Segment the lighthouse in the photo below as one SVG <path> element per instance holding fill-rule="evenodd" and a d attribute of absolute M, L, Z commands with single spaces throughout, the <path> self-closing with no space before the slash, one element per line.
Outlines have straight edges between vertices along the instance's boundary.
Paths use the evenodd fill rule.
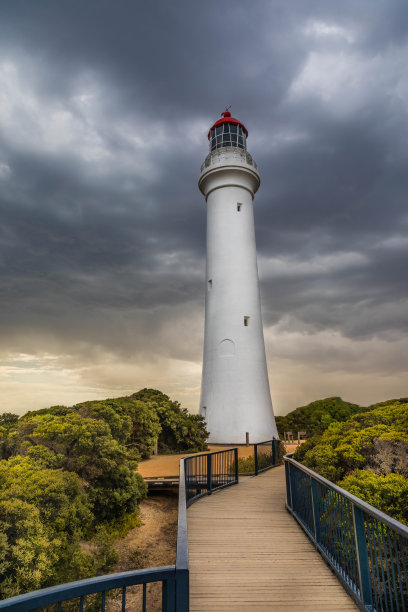
<path fill-rule="evenodd" d="M 206 199 L 207 211 L 206 282 L 204 350 L 200 413 L 206 419 L 210 443 L 245 444 L 247 432 L 252 443 L 278 437 L 271 399 L 266 361 L 261 310 L 254 224 L 253 199 L 261 183 L 256 164 L 246 148 L 248 132 L 244 125 L 227 110 L 210 129 L 208 135 L 210 150 L 201 168 L 198 186 Z"/>

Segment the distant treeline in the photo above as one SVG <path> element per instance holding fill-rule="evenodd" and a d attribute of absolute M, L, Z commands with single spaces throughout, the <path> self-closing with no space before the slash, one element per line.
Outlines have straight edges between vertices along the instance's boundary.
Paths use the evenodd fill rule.
<path fill-rule="evenodd" d="M 157 442 L 160 453 L 202 451 L 207 449 L 206 442 L 208 435 L 203 418 L 189 413 L 160 391 L 144 389 L 130 396 L 82 403 L 71 407 L 57 406 L 28 413 L 21 417 L 8 413 L 0 415 L 0 599 L 58 583 L 96 575 L 110 569 L 117 559 L 112 540 L 138 524 L 138 504 L 146 496 L 146 484 L 136 470 L 138 460 L 150 457 Z"/>
<path fill-rule="evenodd" d="M 295 459 L 319 473 L 328 479 L 403 523 L 408 524 L 408 398 L 395 399 L 365 407 L 345 402 L 339 396 L 313 402 L 306 406 L 298 408 L 284 417 L 277 417 L 279 432 L 306 430 L 309 440 L 300 446 L 295 453 Z"/>

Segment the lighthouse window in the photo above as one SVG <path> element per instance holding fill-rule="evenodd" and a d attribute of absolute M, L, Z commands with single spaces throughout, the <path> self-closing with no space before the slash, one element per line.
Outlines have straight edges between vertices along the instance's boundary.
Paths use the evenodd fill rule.
<path fill-rule="evenodd" d="M 249 321 L 250 317 L 248 316 L 244 316 L 244 326 L 249 326 Z"/>
<path fill-rule="evenodd" d="M 208 291 L 211 291 L 212 287 L 212 280 L 210 280 L 212 279 L 208 280 Z"/>
<path fill-rule="evenodd" d="M 246 142 L 243 130 L 241 126 L 234 124 L 225 123 L 212 130 L 210 137 L 210 147 L 211 151 L 224 147 L 237 147 L 242 149 L 246 149 Z"/>
<path fill-rule="evenodd" d="M 240 212 L 241 210 L 242 205 L 241 203 L 237 203 L 237 211 Z"/>

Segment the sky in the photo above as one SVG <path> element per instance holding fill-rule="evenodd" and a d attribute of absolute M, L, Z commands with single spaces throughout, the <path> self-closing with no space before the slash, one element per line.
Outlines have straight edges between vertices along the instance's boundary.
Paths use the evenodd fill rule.
<path fill-rule="evenodd" d="M 249 130 L 248 149 L 258 164 L 262 183 L 255 199 L 255 219 L 264 329 L 271 391 L 276 414 L 282 414 L 316 399 L 337 395 L 362 405 L 408 395 L 408 201 L 408 6 L 405 0 L 380 0 L 192 1 L 1 0 L 0 17 L 0 410 L 21 414 L 36 408 L 128 394 L 144 387 L 158 388 L 196 413 L 200 394 L 204 317 L 206 207 L 197 185 L 200 166 L 208 152 L 207 131 L 227 105 Z"/>

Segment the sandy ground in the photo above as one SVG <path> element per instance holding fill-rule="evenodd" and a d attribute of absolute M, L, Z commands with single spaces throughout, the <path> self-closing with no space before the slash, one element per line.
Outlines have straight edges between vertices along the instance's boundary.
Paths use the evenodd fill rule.
<path fill-rule="evenodd" d="M 141 503 L 140 510 L 142 526 L 133 529 L 123 538 L 117 541 L 115 547 L 120 559 L 113 571 L 118 572 L 151 567 L 156 567 L 174 564 L 176 555 L 178 491 L 153 494 Z M 154 612 L 161 609 L 161 587 L 158 583 L 147 587 L 147 611 Z M 142 587 L 132 587 L 127 590 L 127 609 L 132 610 L 142 609 Z M 109 598 L 107 610 L 114 612 L 121 610 L 121 593 Z"/>
<path fill-rule="evenodd" d="M 178 476 L 180 459 L 187 456 L 191 456 L 191 454 L 177 454 L 175 455 L 156 455 L 147 460 L 140 462 L 138 468 L 139 473 L 145 478 L 153 477 Z M 243 445 L 238 447 L 238 452 L 239 456 L 244 458 L 253 455 L 253 446 L 251 445 L 247 446 Z M 222 450 L 235 447 L 231 446 L 210 445 L 209 446 L 210 451 Z M 286 453 L 292 452 L 297 448 L 297 444 L 286 445 Z"/>

